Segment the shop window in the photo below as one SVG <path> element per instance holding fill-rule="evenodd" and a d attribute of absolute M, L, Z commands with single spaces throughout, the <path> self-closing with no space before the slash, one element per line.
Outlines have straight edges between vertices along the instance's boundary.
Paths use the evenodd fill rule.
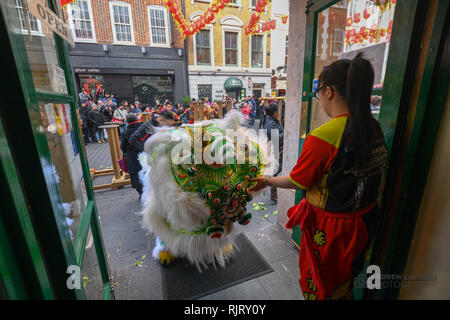
<path fill-rule="evenodd" d="M 28 12 L 25 15 L 24 9 L 22 5 L 22 1 L 20 0 L 15 0 L 15 5 L 19 20 L 22 32 L 28 34 L 29 30 L 32 34 L 39 35 L 43 34 L 42 33 L 42 26 L 41 21 L 32 15 Z"/>
<path fill-rule="evenodd" d="M 236 32 L 227 32 L 227 30 L 224 34 L 225 40 L 225 65 L 228 66 L 237 66 L 238 64 L 238 33 Z"/>
<path fill-rule="evenodd" d="M 254 35 L 252 36 L 251 37 L 251 67 L 261 68 L 263 67 L 264 53 L 263 40 L 263 36 L 261 35 Z"/>
<path fill-rule="evenodd" d="M 167 11 L 165 7 L 159 6 L 149 6 L 148 11 L 150 31 L 151 45 L 158 45 L 169 46 L 169 26 L 168 22 Z"/>
<path fill-rule="evenodd" d="M 210 30 L 201 30 L 195 35 L 196 55 L 197 64 L 200 65 L 211 65 L 211 53 Z"/>
<path fill-rule="evenodd" d="M 121 2 L 110 2 L 110 11 L 113 30 L 114 39 L 115 43 L 122 44 L 134 44 L 133 26 L 132 21 L 131 10 L 131 6 L 129 3 Z"/>
<path fill-rule="evenodd" d="M 132 76 L 133 97 L 141 102 L 144 107 L 150 106 L 150 107 L 154 106 L 156 100 L 163 102 L 167 99 L 172 102 L 174 102 L 174 89 L 173 78 L 170 76 L 148 76 L 142 75 L 140 76 Z"/>
<path fill-rule="evenodd" d="M 73 31 L 75 40 L 79 40 L 83 41 L 87 40 L 96 41 L 95 35 L 91 2 L 90 0 L 79 0 L 73 2 L 70 6 L 68 11 L 70 16 L 70 21 Z"/>
<path fill-rule="evenodd" d="M 212 85 L 198 85 L 198 99 L 201 100 L 205 100 L 206 97 L 208 97 L 210 101 L 211 100 L 212 94 Z"/>
<path fill-rule="evenodd" d="M 94 99 L 95 98 L 95 94 L 98 88 L 104 84 L 103 76 L 99 75 L 98 75 L 79 74 L 80 86 L 80 88 L 85 88 L 87 93 Z"/>

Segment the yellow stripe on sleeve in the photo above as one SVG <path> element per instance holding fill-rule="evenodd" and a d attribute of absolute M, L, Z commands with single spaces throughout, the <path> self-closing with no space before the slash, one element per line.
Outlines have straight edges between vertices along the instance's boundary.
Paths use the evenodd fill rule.
<path fill-rule="evenodd" d="M 296 185 L 298 187 L 304 190 L 307 190 L 308 188 L 302 185 L 297 182 L 290 176 L 289 177 L 290 181 Z"/>

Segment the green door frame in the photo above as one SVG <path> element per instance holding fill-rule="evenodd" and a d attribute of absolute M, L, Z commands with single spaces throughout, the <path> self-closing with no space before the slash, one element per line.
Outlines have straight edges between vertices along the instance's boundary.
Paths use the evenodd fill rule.
<path fill-rule="evenodd" d="M 381 267 L 383 274 L 392 274 L 403 275 L 407 262 L 425 188 L 430 165 L 433 157 L 435 141 L 440 125 L 445 99 L 448 93 L 448 87 L 450 59 L 449 16 L 450 3 L 446 0 L 435 0 L 437 1 L 421 2 L 414 14 L 414 44 L 415 48 L 411 48 L 411 55 L 410 59 L 411 67 L 407 78 L 411 79 L 409 86 L 416 83 L 421 85 L 414 90 L 413 94 L 417 94 L 417 99 L 412 100 L 409 93 L 407 102 L 401 102 L 405 110 L 402 130 L 395 135 L 396 155 L 392 148 L 392 157 L 396 162 L 392 162 L 394 170 L 390 170 L 391 182 L 383 200 L 382 210 L 384 219 L 380 229 L 374 251 L 373 262 Z M 389 287 L 377 292 L 371 292 L 371 297 L 382 299 L 397 299 L 401 288 L 395 287 Z M 428 23 L 432 23 L 428 45 L 421 40 Z M 426 57 L 422 69 L 419 65 L 419 56 L 420 52 Z M 422 72 L 420 79 L 414 76 L 420 67 Z"/>
<path fill-rule="evenodd" d="M 384 86 L 381 92 L 383 96 L 383 105 L 380 111 L 379 121 L 384 133 L 388 155 L 388 163 L 386 185 L 381 202 L 382 221 L 374 242 L 373 254 L 370 259 L 377 262 L 384 259 L 381 246 L 383 238 L 380 236 L 386 232 L 386 209 L 391 200 L 391 196 L 395 182 L 396 173 L 399 156 L 398 152 L 408 115 L 407 109 L 417 64 L 417 53 L 419 49 L 421 33 L 423 27 L 426 5 L 424 1 L 412 0 L 397 0 L 390 46 L 388 56 Z M 308 104 L 306 124 L 306 133 L 310 133 L 311 113 L 311 105 L 314 95 L 312 91 L 315 63 L 316 42 L 318 14 L 340 0 L 318 0 L 308 2 L 306 6 L 307 23 L 306 34 L 302 101 Z M 394 269 L 403 271 L 411 239 L 407 239 L 403 241 L 396 237 L 391 240 L 389 251 L 393 256 L 383 265 L 382 272 L 388 272 L 393 269 L 393 263 L 396 259 L 403 259 L 404 264 L 399 264 L 400 268 Z M 412 143 L 417 147 L 418 135 L 422 126 L 422 119 L 418 118 L 414 131 L 414 139 Z M 301 232 L 298 226 L 293 231 L 292 239 L 298 246 L 301 238 Z M 295 203 L 299 202 L 305 196 L 302 190 L 296 191 Z M 404 218 L 400 214 L 396 214 L 394 218 L 397 229 Z M 412 234 L 415 224 L 415 220 L 408 223 L 408 231 Z M 393 247 L 401 248 L 402 254 L 395 257 Z M 413 170 L 406 170 L 407 179 L 412 181 Z M 299 155 L 301 154 L 304 138 L 299 140 Z M 437 38 L 442 32 L 438 26 L 435 32 Z M 386 297 L 382 289 L 378 298 Z M 391 291 L 391 297 L 397 295 L 398 291 Z M 405 209 L 406 202 L 402 202 L 400 209 Z M 444 9 L 444 1 L 440 1 L 440 8 Z M 415 155 L 416 149 L 411 149 L 410 154 Z M 380 95 L 380 89 L 373 91 Z M 408 188 L 408 184 L 403 184 L 403 188 Z M 446 9 L 443 13 L 445 19 Z"/>
<path fill-rule="evenodd" d="M 90 227 L 92 233 L 103 284 L 103 299 L 111 299 L 110 274 L 103 241 L 87 160 L 85 156 L 76 112 L 77 98 L 68 52 L 68 46 L 58 35 L 54 34 L 59 65 L 64 71 L 68 94 L 61 94 L 35 89 L 23 37 L 14 27 L 15 8 L 9 1 L 0 1 L 0 38 L 4 45 L 0 54 L 3 71 L 10 77 L 1 90 L 1 104 L 0 115 L 7 143 L 11 151 L 9 157 L 13 160 L 18 179 L 10 179 L 6 188 L 10 190 L 19 188 L 12 183 L 20 185 L 23 191 L 23 199 L 16 200 L 17 205 L 26 204 L 40 248 L 39 253 L 34 252 L 37 257 L 41 256 L 46 268 L 46 272 L 35 262 L 33 266 L 37 276 L 41 281 L 41 287 L 48 289 L 44 280 L 51 282 L 52 292 L 44 291 L 46 298 L 67 299 L 86 299 L 84 288 L 69 290 L 66 284 L 68 276 L 66 272 L 68 266 L 75 265 L 82 266 L 87 235 Z M 83 212 L 74 246 L 71 240 L 56 180 L 54 176 L 43 169 L 52 163 L 48 145 L 39 111 L 39 102 L 69 103 L 75 139 L 79 152 L 88 201 Z M 31 298 L 42 298 L 37 293 L 26 291 L 27 287 L 19 281 L 11 281 L 11 286 L 4 285 L 10 298 L 25 298 L 24 292 Z M 49 7 L 55 12 L 62 12 L 58 1 L 48 0 Z M 11 246 L 10 250 L 4 252 L 17 253 L 20 248 L 12 238 L 8 238 Z M 0 263 L 0 273 L 3 279 L 10 269 L 4 268 Z M 20 272 L 15 279 L 25 279 L 28 275 Z M 14 112 L 6 112 L 6 106 L 14 106 Z M 22 219 L 27 216 L 22 207 Z M 7 236 L 0 228 L 0 236 Z M 8 155 L 1 159 L 7 161 Z M 11 213 L 8 217 L 16 218 Z"/>

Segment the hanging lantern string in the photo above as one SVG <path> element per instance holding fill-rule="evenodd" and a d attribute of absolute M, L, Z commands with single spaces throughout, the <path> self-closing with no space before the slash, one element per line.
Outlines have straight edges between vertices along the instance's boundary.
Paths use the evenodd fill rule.
<path fill-rule="evenodd" d="M 244 27 L 244 31 L 246 35 L 259 33 L 261 31 L 266 31 L 271 29 L 275 29 L 276 25 L 276 21 L 274 20 L 265 22 L 260 25 L 258 24 L 260 20 L 262 12 L 264 12 L 266 9 L 267 4 L 267 0 L 257 0 L 255 7 L 255 11 L 252 15 L 248 24 Z"/>
<path fill-rule="evenodd" d="M 188 23 L 176 2 L 176 0 L 164 0 L 166 6 L 172 15 L 173 18 L 177 25 L 178 29 L 184 40 L 188 36 L 194 35 L 202 29 L 214 19 L 216 14 L 222 10 L 223 10 L 226 5 L 227 7 L 232 0 L 213 0 L 207 9 L 198 19 L 191 23 Z"/>

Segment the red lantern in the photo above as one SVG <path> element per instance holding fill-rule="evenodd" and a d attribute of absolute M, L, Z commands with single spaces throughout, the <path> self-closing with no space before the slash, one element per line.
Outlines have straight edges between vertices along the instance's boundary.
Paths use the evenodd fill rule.
<path fill-rule="evenodd" d="M 347 18 L 346 22 L 346 26 L 349 27 L 351 26 L 353 21 L 351 17 Z"/>
<path fill-rule="evenodd" d="M 265 0 L 257 0 L 256 7 L 255 5 L 255 10 L 258 12 L 263 12 L 266 5 L 267 5 L 267 1 Z"/>
<path fill-rule="evenodd" d="M 257 6 L 259 5 L 261 7 L 265 7 L 267 4 L 267 0 L 257 0 Z"/>
<path fill-rule="evenodd" d="M 216 4 L 212 4 L 211 7 L 212 11 L 215 13 L 217 13 L 219 10 L 218 6 Z"/>
<path fill-rule="evenodd" d="M 174 0 L 167 0 L 166 6 L 170 7 L 172 4 Z"/>
<path fill-rule="evenodd" d="M 219 0 L 217 1 L 217 5 L 219 9 L 223 9 L 225 7 L 225 3 L 223 1 Z"/>
<path fill-rule="evenodd" d="M 354 21 L 355 23 L 359 23 L 360 21 L 360 15 L 361 17 L 360 13 L 355 13 L 354 17 Z"/>
<path fill-rule="evenodd" d="M 175 3 L 171 3 L 173 4 L 169 7 L 169 11 L 173 14 L 175 14 L 177 12 L 177 8 Z"/>
<path fill-rule="evenodd" d="M 266 31 L 266 24 L 264 21 L 261 25 L 261 31 L 264 32 Z"/>
<path fill-rule="evenodd" d="M 270 23 L 271 29 L 275 30 L 276 28 L 276 20 L 272 20 Z"/>
<path fill-rule="evenodd" d="M 282 16 L 281 19 L 283 24 L 286 24 L 287 22 L 288 16 Z"/>
<path fill-rule="evenodd" d="M 229 4 L 231 0 L 223 0 L 224 4 L 227 5 Z"/>
<path fill-rule="evenodd" d="M 370 13 L 369 8 L 366 8 L 363 13 L 364 20 L 365 18 L 366 20 L 370 17 Z"/>

